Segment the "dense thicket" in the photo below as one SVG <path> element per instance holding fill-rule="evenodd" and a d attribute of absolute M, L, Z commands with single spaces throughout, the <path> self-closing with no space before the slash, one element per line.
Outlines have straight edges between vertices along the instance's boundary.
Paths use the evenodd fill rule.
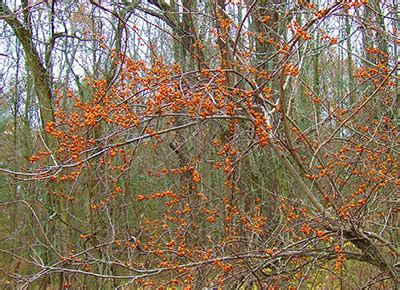
<path fill-rule="evenodd" d="M 398 85 L 399 8 L 396 0 L 294 1 L 239 0 L 59 1 L 0 1 L 0 77 L 0 126 L 2 133 L 0 165 L 0 287 L 43 289 L 84 288 L 177 287 L 198 289 L 210 287 L 273 289 L 297 289 L 323 287 L 327 289 L 399 288 L 398 143 L 399 92 Z"/>

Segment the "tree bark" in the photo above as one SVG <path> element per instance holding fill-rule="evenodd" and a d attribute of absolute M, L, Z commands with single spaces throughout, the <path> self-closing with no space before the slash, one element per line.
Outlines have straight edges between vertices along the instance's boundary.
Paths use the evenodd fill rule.
<path fill-rule="evenodd" d="M 25 58 L 28 65 L 34 81 L 35 87 L 38 97 L 42 127 L 45 128 L 46 124 L 51 121 L 54 121 L 54 114 L 52 106 L 52 98 L 51 79 L 41 60 L 32 40 L 32 37 L 30 29 L 25 27 L 10 10 L 4 1 L 0 0 L 0 19 L 3 19 L 11 28 L 22 45 L 25 54 Z"/>

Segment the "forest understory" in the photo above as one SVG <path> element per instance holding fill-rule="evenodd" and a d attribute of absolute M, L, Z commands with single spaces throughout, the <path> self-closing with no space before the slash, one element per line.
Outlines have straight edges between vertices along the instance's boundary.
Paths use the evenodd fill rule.
<path fill-rule="evenodd" d="M 288 0 L 95 0 L 0 1 L 0 289 L 400 289 L 399 236 L 399 48 L 400 8 L 397 0 L 292 1 Z"/>

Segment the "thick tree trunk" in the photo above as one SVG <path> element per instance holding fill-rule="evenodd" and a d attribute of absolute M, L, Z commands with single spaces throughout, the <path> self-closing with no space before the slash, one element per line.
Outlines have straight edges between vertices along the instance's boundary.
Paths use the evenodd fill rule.
<path fill-rule="evenodd" d="M 10 26 L 23 47 L 25 55 L 26 61 L 30 69 L 30 73 L 32 74 L 38 98 L 40 109 L 40 115 L 43 129 L 47 123 L 54 120 L 54 115 L 52 105 L 52 98 L 51 79 L 42 62 L 32 40 L 32 36 L 29 28 L 25 28 L 21 22 L 17 18 L 8 8 L 4 1 L 0 0 L 0 18 L 4 20 Z"/>

